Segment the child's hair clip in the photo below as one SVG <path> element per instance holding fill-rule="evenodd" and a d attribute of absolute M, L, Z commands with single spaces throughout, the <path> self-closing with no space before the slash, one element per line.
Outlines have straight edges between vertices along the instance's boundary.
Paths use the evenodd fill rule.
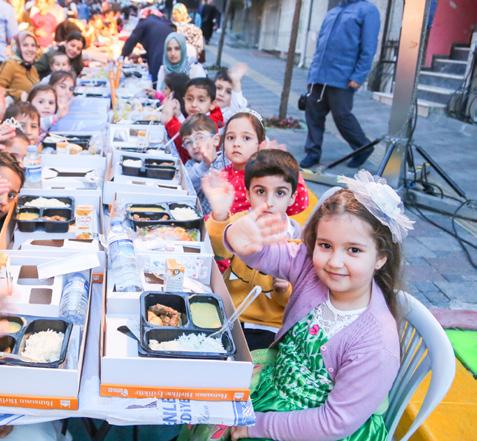
<path fill-rule="evenodd" d="M 252 109 L 248 108 L 244 109 L 242 109 L 235 113 L 247 113 L 255 117 L 260 123 L 265 130 L 265 125 L 263 117 L 256 111 Z"/>
<path fill-rule="evenodd" d="M 19 122 L 13 117 L 6 119 L 3 123 L 12 127 L 16 129 L 18 129 L 22 130 L 22 126 L 20 122 Z"/>

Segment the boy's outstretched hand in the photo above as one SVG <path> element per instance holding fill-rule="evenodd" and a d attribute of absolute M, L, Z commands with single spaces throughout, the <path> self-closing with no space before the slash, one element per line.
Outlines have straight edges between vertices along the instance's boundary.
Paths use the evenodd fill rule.
<path fill-rule="evenodd" d="M 210 167 L 213 162 L 217 159 L 217 150 L 215 146 L 211 143 L 206 143 L 200 147 L 200 153 L 202 157 L 202 161 L 208 166 L 206 167 Z"/>
<path fill-rule="evenodd" d="M 252 210 L 246 215 L 235 221 L 226 231 L 226 239 L 236 254 L 245 256 L 255 253 L 260 252 L 264 246 L 281 242 L 287 239 L 287 222 L 283 215 L 278 213 L 272 214 L 267 213 L 268 206 L 264 205 Z"/>
<path fill-rule="evenodd" d="M 248 70 L 248 65 L 244 63 L 238 63 L 230 68 L 228 71 L 229 76 L 232 81 L 232 84 L 233 90 L 238 91 L 242 90 L 241 89 L 241 80 Z"/>
<path fill-rule="evenodd" d="M 210 173 L 203 177 L 201 182 L 202 190 L 207 198 L 211 207 L 211 213 L 213 218 L 218 221 L 224 221 L 228 219 L 229 213 L 234 200 L 235 193 L 232 185 L 221 172 L 215 170 L 211 170 Z"/>

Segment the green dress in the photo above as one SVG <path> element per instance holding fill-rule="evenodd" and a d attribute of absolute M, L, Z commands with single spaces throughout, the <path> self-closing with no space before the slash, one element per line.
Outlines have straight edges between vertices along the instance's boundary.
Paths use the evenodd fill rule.
<path fill-rule="evenodd" d="M 290 411 L 316 408 L 324 404 L 334 385 L 333 381 L 327 371 L 319 348 L 328 342 L 328 338 L 324 331 L 317 325 L 313 323 L 313 310 L 306 318 L 299 322 L 287 332 L 280 344 L 273 361 L 270 360 L 270 350 L 265 353 L 269 360 L 263 359 L 264 353 L 258 352 L 253 360 L 264 365 L 256 385 L 252 384 L 252 393 L 251 397 L 255 412 L 282 411 Z M 387 434 L 382 414 L 374 413 L 355 433 L 343 439 L 347 441 L 385 441 Z"/>

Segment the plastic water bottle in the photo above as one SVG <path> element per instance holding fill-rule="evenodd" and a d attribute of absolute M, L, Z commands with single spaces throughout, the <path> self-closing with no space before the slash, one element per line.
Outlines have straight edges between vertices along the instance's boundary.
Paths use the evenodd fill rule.
<path fill-rule="evenodd" d="M 142 284 L 139 277 L 139 273 L 135 255 L 133 242 L 130 238 L 127 231 L 122 224 L 123 218 L 116 211 L 110 225 L 110 231 L 108 237 L 108 255 L 109 269 L 111 273 L 111 279 L 115 287 L 115 292 L 135 292 L 142 291 Z"/>
<path fill-rule="evenodd" d="M 88 302 L 89 288 L 89 282 L 83 274 L 79 273 L 72 273 L 65 277 L 60 305 L 60 315 L 64 318 L 74 323 L 74 324 L 83 325 L 85 320 Z"/>
<path fill-rule="evenodd" d="M 41 187 L 42 171 L 41 157 L 38 153 L 37 146 L 33 145 L 29 145 L 27 149 L 27 153 L 23 161 L 23 163 L 25 170 L 25 187 Z"/>

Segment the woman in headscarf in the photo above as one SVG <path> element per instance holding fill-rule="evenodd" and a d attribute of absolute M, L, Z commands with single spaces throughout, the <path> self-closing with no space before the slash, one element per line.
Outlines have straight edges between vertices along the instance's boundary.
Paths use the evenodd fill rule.
<path fill-rule="evenodd" d="M 202 55 L 204 51 L 204 39 L 202 31 L 198 26 L 190 23 L 192 20 L 188 13 L 187 7 L 182 3 L 177 3 L 173 8 L 171 18 L 172 21 L 176 27 L 178 32 L 185 36 L 188 46 L 188 55 L 191 62 L 201 61 Z"/>
<path fill-rule="evenodd" d="M 191 64 L 188 59 L 187 52 L 187 44 L 184 35 L 177 32 L 173 32 L 168 35 L 165 40 L 164 46 L 163 65 L 159 68 L 157 83 L 157 90 L 162 90 L 164 87 L 164 80 L 167 74 L 172 73 L 183 73 L 187 75 L 191 78 L 202 77 L 206 77 L 206 72 L 200 64 L 196 63 Z"/>
<path fill-rule="evenodd" d="M 38 51 L 38 44 L 36 38 L 32 33 L 24 31 L 17 34 L 14 39 L 15 43 L 15 55 L 10 59 L 1 65 L 0 70 L 0 89 L 3 89 L 5 94 L 11 97 L 15 100 L 25 99 L 32 88 L 40 79 L 34 64 Z"/>

